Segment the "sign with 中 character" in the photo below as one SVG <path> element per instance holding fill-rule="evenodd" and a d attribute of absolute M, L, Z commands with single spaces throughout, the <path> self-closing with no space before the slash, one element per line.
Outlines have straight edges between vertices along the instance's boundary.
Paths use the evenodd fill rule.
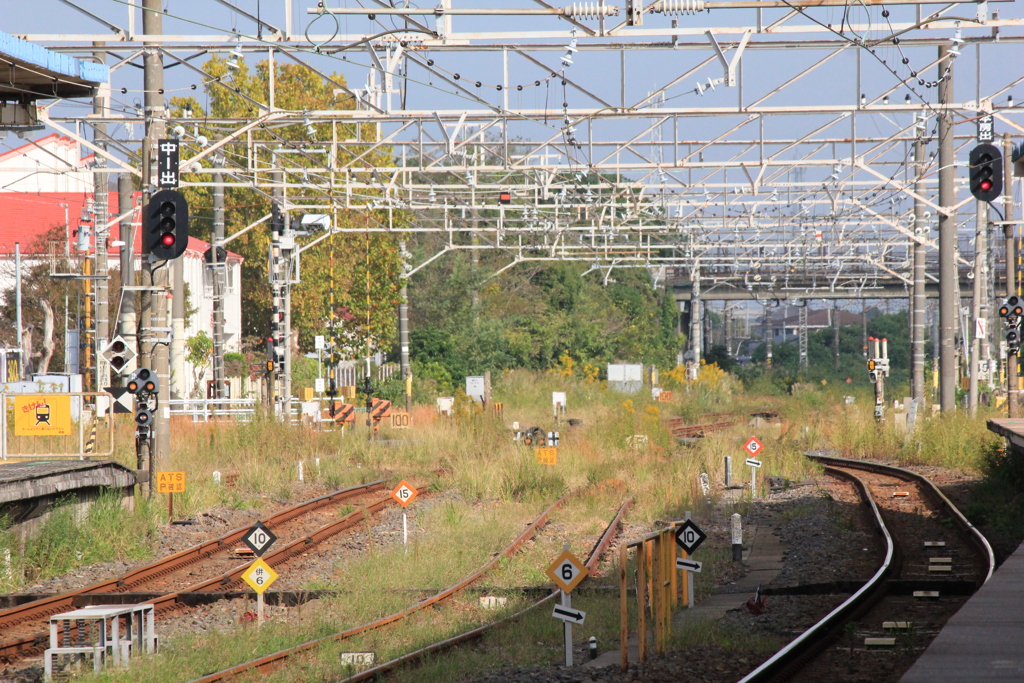
<path fill-rule="evenodd" d="M 14 434 L 21 436 L 72 436 L 71 397 L 67 395 L 42 395 L 14 396 L 15 421 Z"/>

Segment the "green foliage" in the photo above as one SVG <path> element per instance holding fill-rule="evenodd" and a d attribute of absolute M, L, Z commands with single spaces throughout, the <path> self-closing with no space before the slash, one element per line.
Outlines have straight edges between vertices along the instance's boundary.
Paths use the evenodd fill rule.
<path fill-rule="evenodd" d="M 460 384 L 465 375 L 519 368 L 545 370 L 556 367 L 565 352 L 578 364 L 602 365 L 618 360 L 674 367 L 679 339 L 675 332 L 678 314 L 671 294 L 653 290 L 648 272 L 641 269 L 617 269 L 606 287 L 598 275 L 583 275 L 584 267 L 576 263 L 558 262 L 528 269 L 522 265 L 480 285 L 467 258 L 456 256 L 422 271 L 410 286 L 411 346 L 416 382 L 430 381 L 440 388 Z M 473 287 L 479 288 L 480 305 L 475 310 L 471 304 Z"/>
<path fill-rule="evenodd" d="M 247 375 L 248 364 L 244 354 L 237 352 L 226 352 L 224 355 L 226 376 L 231 377 L 242 377 Z"/>
<path fill-rule="evenodd" d="M 327 329 L 333 300 L 335 316 L 348 319 L 343 332 L 361 348 L 368 342 L 379 348 L 389 348 L 396 338 L 394 307 L 398 304 L 398 274 L 400 265 L 396 243 L 388 234 L 337 234 L 302 253 L 301 282 L 292 289 L 292 327 L 298 330 L 300 349 L 313 349 L 313 338 Z M 270 74 L 267 60 L 252 66 L 242 60 L 238 70 L 230 70 L 224 58 L 214 56 L 202 66 L 210 78 L 206 86 L 207 108 L 194 97 L 173 97 L 170 101 L 172 116 L 180 116 L 187 107 L 197 121 L 196 132 L 212 140 L 225 131 L 205 121 L 206 117 L 253 117 L 266 101 Z M 283 163 L 297 171 L 282 174 L 281 181 L 291 187 L 304 188 L 325 183 L 325 178 L 305 169 L 322 168 L 327 162 L 323 154 L 308 149 L 309 133 L 301 120 L 286 125 L 260 126 L 221 148 L 231 167 L 254 165 L 265 170 Z M 230 248 L 245 258 L 242 268 L 242 336 L 265 339 L 270 331 L 271 297 L 268 275 L 269 222 L 263 222 L 233 241 Z M 302 64 L 275 63 L 275 105 L 278 109 L 296 111 L 353 109 L 354 101 L 349 95 L 334 96 L 334 90 L 345 78 L 334 73 L 328 80 Z M 225 217 L 228 235 L 271 213 L 271 202 L 265 194 L 246 187 L 228 187 L 225 192 Z M 299 189 L 292 199 L 311 212 L 329 214 L 334 225 L 341 227 L 370 226 L 374 217 L 335 209 L 331 193 L 315 189 Z M 191 222 L 195 236 L 208 240 L 212 232 L 212 197 L 209 188 L 188 187 L 184 189 L 192 209 Z M 357 138 L 356 124 L 313 123 L 315 140 Z M 357 144 L 336 148 L 338 164 L 365 153 L 361 164 L 371 166 L 391 153 L 385 146 L 370 154 Z M 357 132 L 366 146 L 373 143 L 376 132 L 371 125 Z M 247 159 L 246 136 L 257 144 L 254 158 Z M 291 216 L 294 223 L 301 218 L 297 212 Z"/>
<path fill-rule="evenodd" d="M 148 503 L 137 497 L 135 512 L 125 508 L 119 491 L 104 490 L 92 504 L 84 518 L 79 519 L 71 499 L 59 500 L 50 512 L 37 538 L 27 542 L 22 553 L 10 533 L 0 534 L 0 545 L 11 550 L 15 579 L 6 579 L 0 573 L 0 590 L 8 591 L 17 587 L 20 578 L 30 583 L 69 573 L 80 566 L 116 560 L 134 560 L 148 558 L 152 553 L 152 543 L 156 533 L 155 521 Z"/>

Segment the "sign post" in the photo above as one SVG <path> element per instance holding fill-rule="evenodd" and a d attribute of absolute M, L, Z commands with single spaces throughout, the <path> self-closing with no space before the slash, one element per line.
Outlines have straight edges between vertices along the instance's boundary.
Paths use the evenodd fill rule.
<path fill-rule="evenodd" d="M 264 598 L 263 594 L 279 576 L 267 563 L 259 557 L 242 575 L 243 580 L 257 593 L 257 618 L 258 626 L 262 626 L 264 622 Z"/>
<path fill-rule="evenodd" d="M 173 495 L 175 492 L 182 493 L 186 492 L 186 473 L 183 470 L 174 472 L 157 472 L 157 493 L 168 493 L 169 509 L 169 523 L 173 523 Z"/>
<path fill-rule="evenodd" d="M 405 547 L 405 551 L 408 551 L 407 543 L 408 541 L 407 514 L 404 510 L 417 497 L 418 493 L 416 489 L 412 487 L 403 480 L 399 484 L 391 493 L 392 497 L 403 507 L 403 543 Z"/>
<path fill-rule="evenodd" d="M 757 497 L 756 475 L 757 469 L 762 466 L 762 462 L 752 458 L 746 460 L 746 464 L 751 467 L 751 497 Z"/>
<path fill-rule="evenodd" d="M 706 538 L 706 534 L 690 519 L 690 513 L 686 512 L 686 521 L 677 528 L 675 535 L 676 543 L 684 550 L 684 557 L 676 559 L 676 568 L 685 571 L 687 607 L 692 607 L 695 601 L 693 587 L 692 574 L 700 572 L 702 563 L 691 560 L 693 554 Z"/>
<path fill-rule="evenodd" d="M 572 639 L 572 624 L 584 624 L 586 613 L 579 610 L 572 610 L 570 593 L 589 573 L 584 563 L 570 552 L 570 545 L 563 545 L 563 551 L 547 569 L 546 573 L 560 589 L 561 595 L 560 604 L 554 608 L 552 616 L 564 622 L 565 666 L 573 666 Z"/>
<path fill-rule="evenodd" d="M 755 437 L 751 437 L 743 446 L 744 450 L 752 457 L 746 460 L 746 464 L 751 466 L 751 497 L 756 499 L 756 469 L 761 467 L 761 463 L 754 458 L 763 450 L 763 444 Z"/>

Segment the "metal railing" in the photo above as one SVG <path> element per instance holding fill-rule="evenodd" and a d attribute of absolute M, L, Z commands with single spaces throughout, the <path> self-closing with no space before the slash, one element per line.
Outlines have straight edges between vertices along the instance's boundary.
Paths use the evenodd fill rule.
<path fill-rule="evenodd" d="M 207 422 L 213 419 L 231 418 L 237 421 L 251 421 L 255 413 L 258 402 L 256 398 L 238 399 L 213 399 L 198 398 L 194 399 L 172 399 L 168 401 L 172 416 L 177 415 L 183 415 L 190 416 L 194 422 Z"/>
<path fill-rule="evenodd" d="M 37 392 L 15 393 L 0 390 L 0 460 L 51 459 L 73 459 L 108 458 L 114 453 L 114 421 L 108 417 L 112 407 L 111 394 L 104 392 Z M 31 431 L 20 435 L 17 416 L 12 424 L 8 419 L 8 406 L 18 406 L 18 399 L 39 404 L 32 427 L 45 423 L 47 427 L 59 426 L 49 434 L 36 435 Z M 14 437 L 16 447 L 28 439 L 30 444 L 37 439 L 59 439 L 71 437 L 77 441 L 78 452 L 33 452 L 27 453 L 11 452 L 12 444 L 8 443 L 9 435 Z M 97 420 L 104 420 L 108 448 L 104 453 L 87 450 L 86 412 L 92 412 L 90 430 L 94 439 Z M 67 403 L 51 409 L 50 403 L 59 398 L 68 398 Z M 94 414 L 99 404 L 107 414 L 106 418 Z M 44 445 L 51 442 L 43 441 Z"/>

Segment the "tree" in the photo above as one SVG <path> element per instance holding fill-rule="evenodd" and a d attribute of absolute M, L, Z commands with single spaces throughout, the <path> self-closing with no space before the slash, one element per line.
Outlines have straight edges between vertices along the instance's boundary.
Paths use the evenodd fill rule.
<path fill-rule="evenodd" d="M 336 307 L 351 310 L 352 320 L 344 331 L 358 339 L 360 347 L 390 348 L 396 337 L 395 307 L 398 302 L 400 264 L 396 242 L 389 235 L 336 234 L 301 254 L 301 282 L 292 289 L 292 327 L 298 331 L 300 349 L 311 350 L 315 335 L 327 333 L 332 288 Z M 335 198 L 327 188 L 327 178 L 319 176 L 311 169 L 326 167 L 330 161 L 324 151 L 331 146 L 318 141 L 355 138 L 357 124 L 333 124 L 297 122 L 256 127 L 251 133 L 256 155 L 250 161 L 244 138 L 224 146 L 227 179 L 244 184 L 252 178 L 251 168 L 258 168 L 263 175 L 284 164 L 297 170 L 282 177 L 292 201 L 311 207 L 308 211 L 329 214 L 335 226 L 353 227 L 367 225 L 375 218 L 335 208 Z M 171 98 L 172 116 L 180 117 L 187 108 L 198 121 L 193 132 L 211 139 L 230 133 L 215 121 L 219 118 L 255 116 L 258 111 L 249 99 L 266 103 L 269 84 L 269 62 L 261 61 L 251 70 L 243 60 L 236 71 L 228 67 L 226 60 L 215 56 L 202 67 L 210 77 L 206 85 L 209 107 L 207 113 L 195 97 Z M 271 291 L 268 275 L 269 224 L 264 222 L 228 244 L 229 248 L 243 256 L 242 287 L 243 335 L 265 339 L 270 331 Z M 352 109 L 355 103 L 350 95 L 334 96 L 335 86 L 304 65 L 275 63 L 275 108 L 297 112 L 328 109 Z M 251 187 L 228 187 L 225 192 L 225 216 L 228 235 L 271 212 L 271 198 Z M 209 240 L 212 233 L 212 195 L 208 188 L 186 188 L 197 237 Z M 370 166 L 390 155 L 384 146 L 359 162 Z M 360 139 L 373 142 L 375 127 L 366 125 L 359 133 Z M 337 163 L 344 164 L 353 154 L 339 146 Z M 332 80 L 343 84 L 344 77 L 333 73 Z M 292 215 L 294 226 L 301 216 Z M 210 180 L 205 174 L 194 179 Z"/>
<path fill-rule="evenodd" d="M 212 359 L 213 341 L 205 331 L 201 331 L 186 340 L 186 360 L 193 366 L 192 398 L 201 398 L 204 394 L 201 381 L 209 367 Z"/>

